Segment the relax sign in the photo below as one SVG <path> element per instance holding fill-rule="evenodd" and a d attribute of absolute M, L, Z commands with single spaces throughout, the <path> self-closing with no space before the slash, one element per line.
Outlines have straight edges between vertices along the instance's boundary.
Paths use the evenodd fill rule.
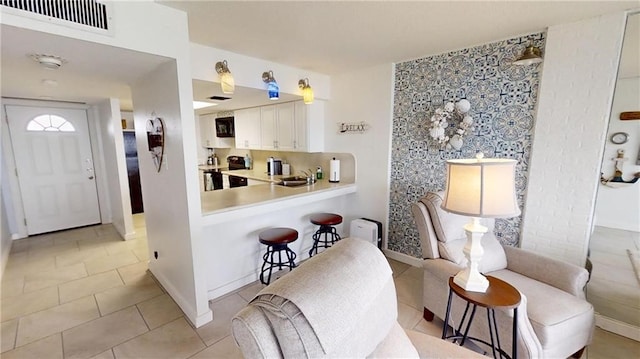
<path fill-rule="evenodd" d="M 338 123 L 339 130 L 337 131 L 341 134 L 354 133 L 363 133 L 365 132 L 369 129 L 370 125 L 363 121 L 362 122 L 346 123 Z"/>

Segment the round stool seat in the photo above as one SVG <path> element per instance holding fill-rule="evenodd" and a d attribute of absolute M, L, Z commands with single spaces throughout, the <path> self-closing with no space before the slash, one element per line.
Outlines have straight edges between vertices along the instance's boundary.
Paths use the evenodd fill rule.
<path fill-rule="evenodd" d="M 290 243 L 298 239 L 298 233 L 296 230 L 289 228 L 284 228 L 280 227 L 278 228 L 273 228 L 265 230 L 259 233 L 259 242 L 266 245 L 278 245 Z"/>
<path fill-rule="evenodd" d="M 318 213 L 310 215 L 310 222 L 316 225 L 336 225 L 342 223 L 343 218 L 340 215 L 331 213 Z"/>

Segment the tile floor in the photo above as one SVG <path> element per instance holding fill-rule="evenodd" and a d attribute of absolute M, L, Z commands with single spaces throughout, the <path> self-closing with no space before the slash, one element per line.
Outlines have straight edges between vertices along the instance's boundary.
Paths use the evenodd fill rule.
<path fill-rule="evenodd" d="M 130 241 L 121 241 L 111 225 L 97 226 L 32 237 L 15 242 L 3 277 L 0 303 L 1 309 L 1 355 L 2 359 L 21 358 L 98 358 L 102 359 L 127 358 L 241 358 L 230 334 L 229 320 L 264 286 L 255 283 L 210 302 L 215 320 L 200 328 L 194 329 L 171 298 L 156 283 L 147 270 L 148 258 L 143 216 L 133 216 L 140 236 Z M 437 319 L 430 323 L 421 318 L 422 273 L 420 269 L 390 259 L 397 288 L 399 321 L 402 326 L 436 336 L 440 336 L 442 321 Z M 640 344 L 597 329 L 594 341 L 587 354 L 589 358 L 618 358 L 639 357 Z"/>

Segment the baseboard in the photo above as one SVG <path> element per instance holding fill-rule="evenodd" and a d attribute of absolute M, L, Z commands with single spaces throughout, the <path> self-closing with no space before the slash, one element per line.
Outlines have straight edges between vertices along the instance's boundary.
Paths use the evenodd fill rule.
<path fill-rule="evenodd" d="M 625 337 L 640 342 L 640 328 L 614 319 L 603 316 L 599 314 L 595 314 L 595 325 L 602 329 Z"/>
<path fill-rule="evenodd" d="M 402 253 L 387 249 L 383 249 L 383 252 L 387 257 L 398 261 L 404 263 L 411 265 L 415 267 L 422 267 L 423 260 L 422 259 L 407 255 Z"/>

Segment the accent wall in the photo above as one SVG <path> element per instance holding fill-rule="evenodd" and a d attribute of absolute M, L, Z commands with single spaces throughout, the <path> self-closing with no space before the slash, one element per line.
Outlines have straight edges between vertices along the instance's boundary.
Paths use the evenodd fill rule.
<path fill-rule="evenodd" d="M 421 257 L 419 236 L 410 211 L 410 206 L 421 198 L 426 192 L 444 190 L 446 177 L 446 159 L 473 158 L 478 151 L 486 157 L 512 158 L 518 161 L 516 169 L 516 183 L 519 205 L 524 209 L 524 196 L 526 189 L 541 65 L 519 66 L 512 63 L 530 42 L 544 51 L 545 33 L 533 34 L 396 64 L 391 157 L 388 249 L 416 257 Z M 436 110 L 448 102 L 456 102 L 462 99 L 469 100 L 471 107 L 469 113 L 474 119 L 472 130 L 463 138 L 463 144 L 460 150 L 444 148 L 429 136 L 430 119 Z M 495 234 L 504 245 L 519 245 L 521 217 L 496 221 Z M 458 125 L 456 121 L 449 121 L 448 133 L 452 134 Z"/>

